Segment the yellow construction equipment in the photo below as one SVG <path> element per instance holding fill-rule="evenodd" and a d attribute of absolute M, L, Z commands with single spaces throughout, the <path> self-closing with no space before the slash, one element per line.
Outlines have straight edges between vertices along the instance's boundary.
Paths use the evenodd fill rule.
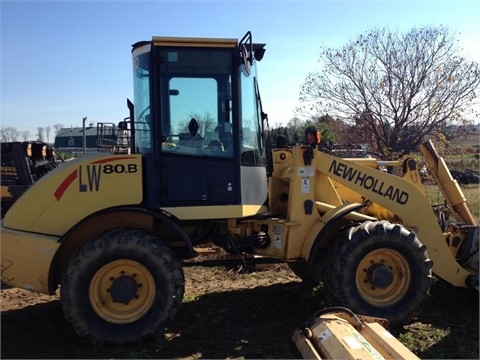
<path fill-rule="evenodd" d="M 59 287 L 65 316 L 78 334 L 98 343 L 124 344 L 141 341 L 160 331 L 174 316 L 182 302 L 184 291 L 183 266 L 224 265 L 219 261 L 195 261 L 197 245 L 212 244 L 238 256 L 237 262 L 249 254 L 252 262 L 287 262 L 299 276 L 323 282 L 331 302 L 359 314 L 387 319 L 392 324 L 403 323 L 418 311 L 435 275 L 455 286 L 478 288 L 478 223 L 469 211 L 461 190 L 429 141 L 421 149 L 447 200 L 446 204 L 431 206 L 425 195 L 415 159 L 410 157 L 389 162 L 372 159 L 343 158 L 324 152 L 316 142 L 290 146 L 280 137 L 273 145 L 268 143 L 268 118 L 263 110 L 258 86 L 257 65 L 264 55 L 265 44 L 254 43 L 249 31 L 241 40 L 227 39 L 156 37 L 133 45 L 133 102 L 128 101 L 129 119 L 119 124 L 123 139 L 129 139 L 129 150 L 122 139 L 122 151 L 89 154 L 60 164 L 56 162 L 40 174 L 31 173 L 36 167 L 27 166 L 29 157 L 21 143 L 2 144 L 2 219 L 1 233 L 2 283 L 52 295 Z M 382 166 L 399 166 L 400 176 L 377 170 Z M 4 147 L 12 154 L 7 162 Z"/>
<path fill-rule="evenodd" d="M 388 331 L 388 320 L 358 315 L 345 308 L 327 308 L 318 312 L 301 327 L 295 330 L 292 339 L 300 353 L 304 359 L 360 359 L 365 360 L 370 359 L 374 360 L 401 359 L 418 359 L 418 357 L 414 354 Z"/>

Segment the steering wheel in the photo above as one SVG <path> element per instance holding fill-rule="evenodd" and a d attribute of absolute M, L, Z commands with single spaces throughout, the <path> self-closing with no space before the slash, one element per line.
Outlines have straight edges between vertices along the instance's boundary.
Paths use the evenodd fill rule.
<path fill-rule="evenodd" d="M 139 119 L 144 119 L 145 121 L 146 112 L 148 111 L 149 113 L 150 109 L 150 105 L 146 107 L 138 116 Z"/>

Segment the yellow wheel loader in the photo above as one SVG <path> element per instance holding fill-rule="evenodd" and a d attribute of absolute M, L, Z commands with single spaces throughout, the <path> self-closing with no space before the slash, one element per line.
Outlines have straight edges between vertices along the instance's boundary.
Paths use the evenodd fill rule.
<path fill-rule="evenodd" d="M 59 288 L 65 316 L 77 333 L 96 343 L 123 344 L 137 342 L 154 335 L 174 316 L 182 302 L 184 287 L 183 265 L 225 265 L 219 261 L 195 261 L 200 245 L 212 244 L 238 256 L 252 255 L 252 262 L 286 262 L 301 275 L 324 283 L 333 303 L 359 314 L 387 319 L 393 324 L 405 321 L 418 310 L 429 289 L 433 274 L 456 286 L 478 288 L 478 223 L 469 211 L 460 188 L 431 144 L 427 142 L 421 149 L 447 200 L 444 206 L 432 207 L 426 199 L 415 160 L 384 162 L 373 159 L 345 159 L 323 152 L 316 143 L 289 147 L 280 137 L 272 148 L 267 148 L 268 119 L 262 108 L 256 66 L 265 53 L 265 44 L 254 43 L 250 31 L 241 40 L 227 39 L 156 37 L 133 45 L 133 102 L 127 101 L 130 119 L 119 124 L 119 129 L 129 132 L 130 151 L 89 154 L 61 164 L 33 181 L 21 155 L 9 165 L 30 179 L 23 192 L 10 202 L 2 220 L 1 233 L 2 283 L 52 295 Z M 403 175 L 399 176 L 379 171 L 378 166 L 400 166 Z"/>

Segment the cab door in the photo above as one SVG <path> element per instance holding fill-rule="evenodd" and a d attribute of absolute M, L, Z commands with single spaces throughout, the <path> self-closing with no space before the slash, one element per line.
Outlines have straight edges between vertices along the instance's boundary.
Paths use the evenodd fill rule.
<path fill-rule="evenodd" d="M 169 74 L 167 84 L 168 103 L 164 104 L 162 130 L 163 139 L 160 158 L 161 206 L 192 206 L 238 204 L 240 200 L 239 177 L 239 166 L 236 160 L 236 146 L 233 135 L 234 130 L 231 113 L 230 76 L 219 74 L 208 74 L 192 76 Z"/>

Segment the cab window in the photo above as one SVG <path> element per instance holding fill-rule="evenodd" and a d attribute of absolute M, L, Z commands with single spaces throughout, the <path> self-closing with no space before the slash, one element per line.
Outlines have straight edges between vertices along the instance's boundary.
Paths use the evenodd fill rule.
<path fill-rule="evenodd" d="M 162 129 L 165 140 L 162 144 L 162 151 L 170 153 L 211 157 L 233 157 L 231 102 L 231 53 L 227 51 L 200 51 L 193 49 L 177 49 L 170 51 L 166 50 L 163 58 L 166 63 L 162 89 L 163 87 L 166 93 Z"/>

